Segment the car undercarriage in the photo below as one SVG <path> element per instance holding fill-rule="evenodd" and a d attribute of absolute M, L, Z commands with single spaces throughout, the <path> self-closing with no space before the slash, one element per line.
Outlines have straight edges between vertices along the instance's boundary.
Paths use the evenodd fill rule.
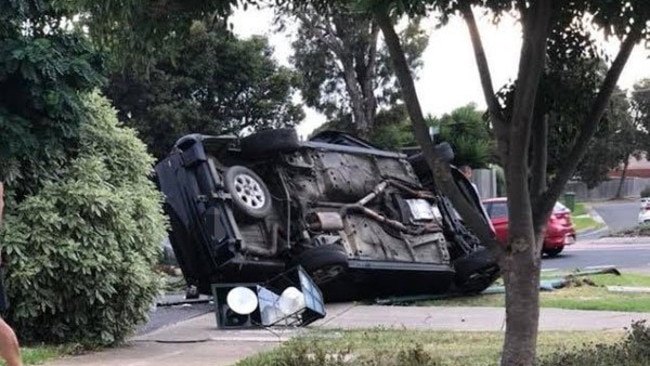
<path fill-rule="evenodd" d="M 156 166 L 157 182 L 165 197 L 165 209 L 171 221 L 170 240 L 188 285 L 195 286 L 203 293 L 209 293 L 210 284 L 224 282 L 261 281 L 299 264 L 309 273 L 329 301 L 417 293 L 478 292 L 490 285 L 497 277 L 499 270 L 494 256 L 463 223 L 448 199 L 437 191 L 431 173 L 419 153 L 408 154 L 381 150 L 354 136 L 334 131 L 325 131 L 306 141 L 299 141 L 293 129 L 262 130 L 247 137 L 188 135 L 179 140 L 170 154 Z M 464 196 L 489 223 L 476 192 L 464 176 L 452 166 L 453 177 Z M 453 155 L 448 145 L 439 145 L 442 154 Z"/>

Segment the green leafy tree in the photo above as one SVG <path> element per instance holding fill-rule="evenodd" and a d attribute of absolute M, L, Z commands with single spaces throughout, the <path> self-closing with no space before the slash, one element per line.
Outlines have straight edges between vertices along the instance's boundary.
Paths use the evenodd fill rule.
<path fill-rule="evenodd" d="M 650 77 L 637 82 L 633 88 L 631 101 L 633 118 L 635 119 L 635 124 L 646 131 L 650 132 Z"/>
<path fill-rule="evenodd" d="M 481 168 L 485 167 L 494 160 L 494 141 L 487 122 L 484 118 L 484 112 L 476 110 L 476 105 L 472 103 L 438 117 L 429 116 L 426 120 L 427 126 L 439 128 L 435 142 L 448 142 L 453 148 L 455 157 L 453 163 L 459 166 L 469 165 L 475 168 Z M 377 126 L 371 135 L 370 140 L 377 145 L 384 148 L 395 149 L 417 145 L 407 113 L 403 106 L 398 106 L 390 110 L 379 112 L 377 119 Z"/>
<path fill-rule="evenodd" d="M 456 156 L 454 162 L 458 165 L 468 165 L 474 168 L 484 168 L 491 162 L 495 147 L 493 138 L 488 127 L 488 123 L 484 118 L 485 112 L 477 111 L 474 103 L 455 109 L 450 113 L 438 118 L 429 117 L 427 124 L 431 126 L 436 126 L 440 128 L 438 140 L 448 142 L 454 150 Z"/>
<path fill-rule="evenodd" d="M 439 187 L 452 201 L 465 221 L 487 245 L 501 251 L 501 267 L 506 289 L 506 329 L 501 365 L 531 365 L 535 363 L 536 344 L 539 316 L 539 291 L 538 286 L 541 263 L 540 250 L 545 224 L 566 183 L 573 175 L 599 125 L 617 82 L 634 46 L 649 36 L 650 3 L 643 1 L 617 1 L 593 0 L 581 2 L 543 1 L 424 1 L 359 2 L 361 6 L 373 12 L 386 40 L 418 143 L 422 149 Z M 490 119 L 494 129 L 500 159 L 504 165 L 509 216 L 509 241 L 501 248 L 478 214 L 462 201 L 441 157 L 437 155 L 432 146 L 411 75 L 391 17 L 396 12 L 418 16 L 431 10 L 437 10 L 443 14 L 442 20 L 459 13 L 467 23 Z M 579 41 L 575 34 L 585 34 L 591 38 L 589 28 L 592 24 L 621 39 L 620 49 L 609 66 L 603 81 L 597 85 L 596 92 L 586 102 L 589 106 L 581 117 L 580 130 L 558 172 L 547 181 L 548 123 L 546 118 L 533 118 L 547 59 L 555 55 L 585 52 L 588 45 Z M 504 113 L 494 92 L 490 70 L 472 5 L 485 6 L 497 15 L 507 11 L 517 16 L 522 26 L 523 38 L 512 108 L 509 113 Z"/>
<path fill-rule="evenodd" d="M 135 128 L 157 158 L 163 157 L 170 149 L 178 138 L 187 133 L 215 134 L 237 132 L 242 129 L 249 128 L 292 126 L 304 117 L 301 105 L 293 103 L 292 98 L 298 78 L 291 70 L 278 65 L 272 56 L 272 49 L 265 38 L 256 37 L 246 40 L 240 40 L 228 32 L 220 22 L 195 22 L 177 61 L 161 60 L 146 74 L 139 73 L 137 69 L 126 70 L 113 75 L 105 92 L 118 109 L 120 119 L 130 126 Z"/>
<path fill-rule="evenodd" d="M 414 137 L 408 119 L 408 115 L 403 104 L 397 104 L 393 108 L 381 110 L 377 113 L 375 127 L 369 136 L 369 140 L 376 145 L 381 148 L 394 150 L 415 145 Z"/>
<path fill-rule="evenodd" d="M 540 82 L 540 92 L 537 96 L 533 119 L 537 121 L 536 126 L 548 125 L 548 139 L 547 180 L 558 172 L 565 162 L 566 157 L 581 130 L 581 117 L 590 109 L 589 100 L 593 98 L 594 92 L 603 81 L 607 71 L 606 58 L 587 34 L 581 33 L 578 28 L 561 36 L 562 40 L 551 39 L 549 45 L 549 55 L 545 70 Z M 620 90 L 615 89 L 616 97 L 612 98 L 605 111 L 598 127 L 575 171 L 577 177 L 591 188 L 608 179 L 608 172 L 627 160 L 630 154 L 639 149 L 639 139 L 644 132 L 636 128 L 629 113 L 630 104 Z M 505 86 L 499 93 L 503 107 L 504 114 L 508 115 L 512 109 L 516 84 L 512 83 Z M 566 53 L 561 50 L 566 43 L 585 44 L 585 49 L 581 52 Z M 530 157 L 534 156 L 531 150 Z"/>
<path fill-rule="evenodd" d="M 282 30 L 287 20 L 294 20 L 298 23 L 297 38 L 292 44 L 293 50 L 292 62 L 303 80 L 300 89 L 306 104 L 325 114 L 337 127 L 367 138 L 373 133 L 378 110 L 390 108 L 400 101 L 399 90 L 387 50 L 380 39 L 378 26 L 370 14 L 355 12 L 348 3 L 339 1 L 317 7 L 307 2 L 301 5 L 294 3 L 288 3 L 284 6 L 277 7 L 276 22 Z M 421 29 L 419 19 L 412 19 L 399 35 L 404 45 L 411 72 L 416 73 L 422 66 L 421 56 L 428 44 L 428 35 Z"/>
<path fill-rule="evenodd" d="M 650 139 L 650 79 L 643 79 L 635 84 L 632 91 L 632 97 L 629 102 L 629 107 L 631 113 L 626 119 L 627 123 L 622 126 L 617 132 L 614 140 L 611 144 L 618 147 L 619 159 L 618 166 L 623 165 L 623 167 L 615 198 L 622 198 L 622 190 L 626 177 L 628 167 L 631 157 L 639 159 L 649 151 Z"/>
<path fill-rule="evenodd" d="M 207 18 L 225 20 L 231 13 L 233 7 L 239 4 L 248 5 L 255 2 L 251 0 L 144 0 L 101 1 L 91 0 L 59 0 L 58 3 L 79 17 L 79 24 L 84 26 L 95 43 L 102 49 L 110 53 L 110 67 L 113 71 L 128 68 L 136 68 L 140 72 L 146 72 L 162 58 L 173 60 L 182 55 L 181 50 L 185 43 L 193 20 Z"/>
<path fill-rule="evenodd" d="M 585 155 L 576 169 L 576 173 L 582 181 L 586 183 L 588 188 L 592 188 L 607 180 L 611 170 L 624 164 L 622 178 L 614 198 L 621 198 L 622 187 L 630 157 L 634 156 L 639 157 L 641 152 L 645 147 L 643 141 L 646 140 L 647 132 L 640 129 L 630 113 L 630 102 L 623 92 L 618 91 L 610 100 L 610 104 L 592 141 Z"/>
<path fill-rule="evenodd" d="M 57 172 L 46 172 L 40 167 L 48 161 L 61 158 L 64 150 L 74 149 L 80 119 L 84 109 L 79 94 L 100 86 L 103 80 L 101 73 L 102 60 L 82 34 L 62 24 L 62 18 L 71 18 L 73 14 L 52 6 L 52 2 L 43 0 L 27 1 L 0 1 L 0 180 L 10 185 L 22 175 L 30 175 L 34 172 L 53 175 Z M 35 181 L 20 188 L 22 193 L 33 191 L 38 186 Z"/>
<path fill-rule="evenodd" d="M 45 167 L 57 172 L 57 178 L 35 177 L 42 181 L 42 189 L 17 201 L 16 189 L 22 181 L 36 179 L 27 175 L 8 187 L 5 224 L 0 236 L 4 251 L 8 256 L 7 289 L 12 305 L 7 316 L 15 325 L 20 337 L 25 341 L 78 342 L 87 345 L 111 345 L 121 342 L 145 319 L 151 304 L 158 294 L 159 279 L 152 269 L 157 260 L 165 230 L 161 196 L 150 179 L 153 160 L 133 130 L 120 126 L 113 109 L 103 97 L 93 94 L 80 97 L 86 112 L 82 117 L 77 151 L 61 161 L 44 162 Z"/>

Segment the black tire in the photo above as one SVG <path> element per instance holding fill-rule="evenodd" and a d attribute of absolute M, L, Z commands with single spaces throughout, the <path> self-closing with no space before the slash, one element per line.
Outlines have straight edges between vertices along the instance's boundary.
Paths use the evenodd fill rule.
<path fill-rule="evenodd" d="M 456 272 L 454 283 L 457 291 L 464 293 L 480 293 L 492 284 L 500 275 L 500 271 L 497 258 L 488 248 L 481 248 L 465 256 L 454 261 L 454 267 Z"/>
<path fill-rule="evenodd" d="M 430 176 L 431 172 L 429 167 L 424 157 L 423 153 L 420 152 L 409 157 L 408 160 L 414 169 L 417 175 L 421 177 L 426 176 Z M 452 148 L 449 143 L 443 142 L 434 146 L 434 150 L 436 150 L 436 153 L 440 155 L 445 162 L 449 163 L 453 160 L 455 156 Z"/>
<path fill-rule="evenodd" d="M 262 130 L 251 135 L 245 137 L 240 140 L 240 147 L 243 154 L 251 156 L 261 156 L 269 154 L 288 152 L 294 151 L 299 148 L 299 140 L 295 129 L 289 128 L 282 128 L 280 129 L 272 129 Z"/>
<path fill-rule="evenodd" d="M 348 258 L 342 247 L 335 245 L 325 245 L 308 249 L 301 253 L 288 264 L 289 268 L 300 264 L 309 274 L 317 285 L 327 283 L 343 275 L 348 270 Z"/>
<path fill-rule="evenodd" d="M 434 149 L 439 156 L 446 162 L 449 163 L 454 159 L 455 155 L 453 150 L 451 146 L 448 142 L 443 142 L 434 146 Z"/>
<path fill-rule="evenodd" d="M 272 210 L 272 204 L 270 192 L 261 178 L 251 170 L 242 166 L 232 166 L 225 171 L 224 178 L 224 183 L 227 190 L 232 195 L 232 201 L 237 211 L 253 218 L 260 219 L 269 215 Z"/>
<path fill-rule="evenodd" d="M 558 255 L 563 251 L 564 247 L 564 246 L 561 247 L 552 249 L 544 250 L 543 249 L 543 254 L 545 254 L 549 257 L 554 257 Z"/>

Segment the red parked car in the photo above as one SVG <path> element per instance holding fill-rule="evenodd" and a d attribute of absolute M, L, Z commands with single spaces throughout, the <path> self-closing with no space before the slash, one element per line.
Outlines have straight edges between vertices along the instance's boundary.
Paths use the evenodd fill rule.
<path fill-rule="evenodd" d="M 576 234 L 574 226 L 571 220 L 570 210 L 565 206 L 558 202 L 555 206 L 553 212 L 548 220 L 543 244 L 542 253 L 551 256 L 556 256 L 563 250 L 566 245 L 574 244 L 576 238 Z M 483 203 L 494 227 L 499 240 L 506 242 L 508 238 L 508 221 L 507 198 L 502 197 L 484 200 Z"/>

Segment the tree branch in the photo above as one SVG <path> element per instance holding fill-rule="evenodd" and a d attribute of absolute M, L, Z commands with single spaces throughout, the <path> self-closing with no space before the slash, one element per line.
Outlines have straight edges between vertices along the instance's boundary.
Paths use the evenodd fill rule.
<path fill-rule="evenodd" d="M 421 109 L 412 77 L 398 36 L 386 8 L 378 6 L 374 10 L 375 19 L 383 34 L 401 89 L 403 98 L 412 123 L 414 134 L 428 165 L 432 172 L 435 184 L 445 196 L 449 198 L 460 215 L 485 246 L 497 248 L 500 244 L 483 216 L 479 214 L 473 206 L 464 198 L 451 174 L 450 167 L 435 151 Z"/>
<path fill-rule="evenodd" d="M 366 113 L 369 126 L 373 126 L 376 112 L 377 101 L 374 94 L 375 90 L 376 65 L 377 63 L 377 48 L 379 28 L 375 22 L 371 20 L 371 32 L 369 40 L 368 58 L 365 71 L 364 91 L 366 103 Z"/>
<path fill-rule="evenodd" d="M 305 24 L 308 25 L 307 29 L 309 29 L 309 34 L 316 38 L 320 40 L 341 59 L 344 56 L 345 50 L 343 46 L 338 42 L 337 43 L 335 34 L 331 28 L 326 26 L 328 22 L 324 20 L 325 26 L 318 26 L 315 20 L 310 18 L 302 13 L 295 13 L 296 18 Z M 315 31 L 320 29 L 320 32 Z"/>
<path fill-rule="evenodd" d="M 505 167 L 508 195 L 509 227 L 509 243 L 513 252 L 527 252 L 530 243 L 518 239 L 525 238 L 530 234 L 525 231 L 533 225 L 535 216 L 531 208 L 531 195 L 529 183 L 528 160 L 534 109 L 537 101 L 537 94 L 541 77 L 545 66 L 546 46 L 550 24 L 552 6 L 550 0 L 539 0 L 533 4 L 529 11 L 530 22 L 524 25 L 523 40 L 511 119 L 509 123 L 508 154 Z"/>
<path fill-rule="evenodd" d="M 461 10 L 469 31 L 482 87 L 485 100 L 488 107 L 488 112 L 493 123 L 497 135 L 507 141 L 506 128 L 506 121 L 500 110 L 500 107 L 495 94 L 490 71 L 482 41 L 474 15 L 471 6 L 467 1 L 462 4 Z"/>
<path fill-rule="evenodd" d="M 621 45 L 618 53 L 611 66 L 595 99 L 589 112 L 585 118 L 580 132 L 573 147 L 556 175 L 550 184 L 548 189 L 545 193 L 540 206 L 537 206 L 541 213 L 551 212 L 550 211 L 562 192 L 566 183 L 572 175 L 587 149 L 590 141 L 596 132 L 600 121 L 604 114 L 607 106 L 607 102 L 610 98 L 615 88 L 621 74 L 635 45 L 640 41 L 644 24 L 635 23 L 633 27 L 628 35 Z"/>
<path fill-rule="evenodd" d="M 551 0 L 540 0 L 533 5 L 531 21 L 524 27 L 523 42 L 515 91 L 510 132 L 510 139 L 516 147 L 510 150 L 510 161 L 517 160 L 527 166 L 528 151 L 533 112 L 540 80 L 544 69 L 546 52 L 546 44 L 549 30 L 551 10 Z"/>

